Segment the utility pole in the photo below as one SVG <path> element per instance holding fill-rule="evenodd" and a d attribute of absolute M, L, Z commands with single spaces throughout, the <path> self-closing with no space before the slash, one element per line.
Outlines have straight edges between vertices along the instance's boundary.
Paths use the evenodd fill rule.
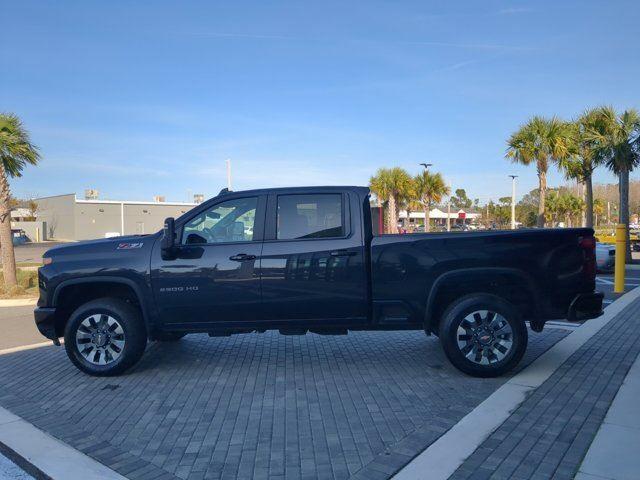
<path fill-rule="evenodd" d="M 515 213 L 516 195 L 516 181 L 517 175 L 509 175 L 509 176 L 512 180 L 512 190 L 511 213 L 511 229 L 515 231 L 516 225 Z"/>
<path fill-rule="evenodd" d="M 610 201 L 607 201 L 607 226 L 611 225 L 610 224 Z"/>
<path fill-rule="evenodd" d="M 433 165 L 432 163 L 422 163 L 418 164 L 424 167 L 424 171 L 427 172 L 429 167 Z M 427 221 L 428 221 L 426 216 L 425 214 L 424 224 L 425 232 L 427 232 L 427 226 L 428 228 Z M 428 205 L 426 207 L 428 210 L 430 206 Z M 437 226 L 437 221 L 436 224 Z"/>
<path fill-rule="evenodd" d="M 486 228 L 489 229 L 489 201 L 487 201 L 486 208 Z"/>
<path fill-rule="evenodd" d="M 232 192 L 231 170 L 231 160 L 229 159 L 226 160 L 227 178 L 227 189 Z"/>
<path fill-rule="evenodd" d="M 447 215 L 446 224 L 446 228 L 449 233 L 450 229 L 450 200 L 448 200 L 447 203 Z"/>

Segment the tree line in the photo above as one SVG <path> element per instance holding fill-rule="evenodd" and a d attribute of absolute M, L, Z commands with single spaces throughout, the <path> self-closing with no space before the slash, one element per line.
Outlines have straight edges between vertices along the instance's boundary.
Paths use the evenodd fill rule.
<path fill-rule="evenodd" d="M 375 194 L 379 201 L 385 204 L 385 230 L 389 233 L 397 233 L 397 226 L 400 208 L 412 211 L 423 210 L 425 217 L 425 231 L 430 231 L 430 210 L 446 196 L 450 194 L 450 190 L 440 173 L 431 173 L 426 169 L 416 176 L 412 176 L 405 170 L 399 167 L 379 169 L 369 182 L 371 191 Z"/>
<path fill-rule="evenodd" d="M 556 117 L 548 118 L 534 116 L 508 138 L 506 157 L 516 163 L 535 166 L 539 180 L 538 197 L 537 226 L 544 227 L 550 215 L 546 208 L 547 176 L 549 166 L 554 163 L 567 179 L 574 179 L 585 186 L 585 223 L 589 228 L 594 226 L 594 202 L 592 177 L 596 168 L 603 166 L 613 172 L 618 178 L 619 212 L 619 223 L 629 224 L 629 173 L 640 164 L 640 116 L 635 109 L 629 109 L 619 113 L 611 106 L 600 106 L 586 111 L 575 119 L 568 121 Z M 630 249 L 627 258 L 630 260 Z M 554 199 L 557 207 L 558 199 Z"/>

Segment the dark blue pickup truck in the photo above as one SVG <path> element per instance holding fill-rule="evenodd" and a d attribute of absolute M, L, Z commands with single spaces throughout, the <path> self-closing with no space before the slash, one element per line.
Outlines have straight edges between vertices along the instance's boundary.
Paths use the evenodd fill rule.
<path fill-rule="evenodd" d="M 47 252 L 39 272 L 40 296 L 34 317 L 41 333 L 57 343 L 62 336 L 68 356 L 79 369 L 93 375 L 118 375 L 141 359 L 148 340 L 175 341 L 190 332 L 205 332 L 214 337 L 278 329 L 283 335 L 342 334 L 357 330 L 421 330 L 439 337 L 447 357 L 457 368 L 471 375 L 486 377 L 504 374 L 518 363 L 527 347 L 527 320 L 533 330 L 540 331 L 548 319 L 586 320 L 602 314 L 602 294 L 595 292 L 595 242 L 591 228 L 381 235 L 375 235 L 372 228 L 369 189 L 360 187 L 303 187 L 222 193 L 176 219 L 168 218 L 162 231 L 152 235 L 97 240 L 55 247 Z"/>

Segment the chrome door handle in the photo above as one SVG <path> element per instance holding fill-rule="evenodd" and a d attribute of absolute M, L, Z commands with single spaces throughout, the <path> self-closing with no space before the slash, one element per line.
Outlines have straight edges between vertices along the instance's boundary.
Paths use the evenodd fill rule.
<path fill-rule="evenodd" d="M 229 257 L 230 260 L 235 261 L 244 261 L 255 260 L 257 256 L 248 254 L 241 253 L 241 254 L 234 255 Z"/>

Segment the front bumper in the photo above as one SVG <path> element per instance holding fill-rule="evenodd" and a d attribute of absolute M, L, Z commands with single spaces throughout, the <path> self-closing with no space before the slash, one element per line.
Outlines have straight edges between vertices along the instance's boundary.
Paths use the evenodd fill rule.
<path fill-rule="evenodd" d="M 568 311 L 567 320 L 573 322 L 577 322 L 597 318 L 603 314 L 602 306 L 604 295 L 602 292 L 592 292 L 594 293 L 578 294 L 571 303 Z"/>
<path fill-rule="evenodd" d="M 56 344 L 58 341 L 58 337 L 55 330 L 55 321 L 56 309 L 48 307 L 37 307 L 34 311 L 34 316 L 36 325 L 41 334 L 47 338 L 53 340 Z"/>

